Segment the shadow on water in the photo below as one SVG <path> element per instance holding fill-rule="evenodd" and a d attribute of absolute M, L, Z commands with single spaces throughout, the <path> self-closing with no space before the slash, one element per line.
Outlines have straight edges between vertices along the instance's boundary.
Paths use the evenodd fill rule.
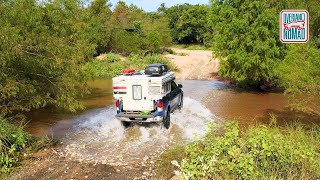
<path fill-rule="evenodd" d="M 320 125 L 320 116 L 316 114 L 307 113 L 303 112 L 299 112 L 290 110 L 290 108 L 286 108 L 282 111 L 279 111 L 271 109 L 266 110 L 265 114 L 264 115 L 260 120 L 262 122 L 268 124 L 266 123 L 270 123 L 270 115 L 274 115 L 277 119 L 276 124 L 282 126 L 293 124 L 297 124 L 296 123 L 303 125 L 307 127 L 311 127 L 315 125 Z"/>

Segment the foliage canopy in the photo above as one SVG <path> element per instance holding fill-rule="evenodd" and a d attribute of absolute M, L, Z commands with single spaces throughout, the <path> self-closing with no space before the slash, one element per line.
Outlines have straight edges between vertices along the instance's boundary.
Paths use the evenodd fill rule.
<path fill-rule="evenodd" d="M 82 0 L 54 0 L 41 3 L 35 0 L 15 0 L 13 1 L 3 1 L 0 5 L 1 14 L 0 59 L 0 110 L 2 114 L 21 112 L 44 107 L 49 105 L 73 112 L 82 107 L 78 99 L 88 92 L 86 81 L 90 78 L 84 66 L 87 62 L 92 60 L 95 55 L 111 51 L 126 54 L 137 53 L 141 54 L 156 53 L 162 48 L 171 44 L 171 40 L 166 21 L 157 20 L 166 18 L 161 15 L 156 15 L 148 13 L 133 5 L 128 6 L 122 1 L 118 2 L 114 11 L 110 10 L 111 5 L 105 0 L 94 0 L 87 7 Z M 158 33 L 158 29 L 162 29 L 165 33 Z"/>
<path fill-rule="evenodd" d="M 208 23 L 209 7 L 206 5 L 191 5 L 186 3 L 186 4 L 179 5 L 173 6 L 167 9 L 164 4 L 160 7 L 158 11 L 164 13 L 167 17 L 169 22 L 169 26 L 171 31 L 171 35 L 174 41 L 180 43 L 186 44 L 195 43 L 203 44 L 207 46 L 211 46 L 212 34 L 212 28 Z"/>
<path fill-rule="evenodd" d="M 215 34 L 214 41 L 214 49 L 217 56 L 226 58 L 221 63 L 220 73 L 224 76 L 236 80 L 240 85 L 251 84 L 262 84 L 266 82 L 270 82 L 275 76 L 274 70 L 277 66 L 280 60 L 284 58 L 285 54 L 285 47 L 278 39 L 279 25 L 277 16 L 278 12 L 276 8 L 270 7 L 266 0 L 259 0 L 253 1 L 249 0 L 241 1 L 234 1 L 230 0 L 220 1 L 213 0 L 211 10 Z"/>
<path fill-rule="evenodd" d="M 0 30 L 2 34 L 0 37 L 1 48 L 0 49 L 0 105 L 2 112 L 28 111 L 33 108 L 40 108 L 50 104 L 67 110 L 74 111 L 82 106 L 75 100 L 86 92 L 85 84 L 86 74 L 82 71 L 81 64 L 93 55 L 96 45 L 90 43 L 87 37 L 88 33 L 88 26 L 83 21 L 84 16 L 83 9 L 78 6 L 79 2 L 75 0 L 71 1 L 55 1 L 48 3 L 43 7 L 39 5 L 33 0 L 18 0 L 0 4 L 2 11 L 0 22 L 1 24 Z"/>

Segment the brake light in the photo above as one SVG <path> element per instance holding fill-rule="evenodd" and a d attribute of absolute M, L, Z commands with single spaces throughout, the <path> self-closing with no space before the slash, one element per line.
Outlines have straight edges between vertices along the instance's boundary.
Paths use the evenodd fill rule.
<path fill-rule="evenodd" d="M 163 102 L 162 101 L 158 101 L 157 105 L 157 109 L 158 113 L 162 113 L 163 111 Z"/>
<path fill-rule="evenodd" d="M 116 104 L 116 108 L 118 114 L 119 113 L 121 112 L 121 107 L 119 106 L 123 106 L 121 104 L 121 100 L 117 100 L 115 104 Z"/>
<path fill-rule="evenodd" d="M 157 107 L 159 108 L 163 108 L 163 102 L 162 101 L 158 101 Z"/>

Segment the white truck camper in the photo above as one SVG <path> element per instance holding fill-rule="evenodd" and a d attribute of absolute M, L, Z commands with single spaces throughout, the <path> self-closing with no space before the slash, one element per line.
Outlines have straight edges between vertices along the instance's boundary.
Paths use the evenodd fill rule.
<path fill-rule="evenodd" d="M 136 72 L 133 70 L 124 70 L 122 75 L 113 78 L 113 95 L 116 100 L 117 115 L 116 116 L 122 123 L 126 127 L 130 126 L 132 122 L 147 123 L 157 123 L 162 122 L 167 129 L 170 127 L 170 113 L 178 108 L 181 109 L 183 105 L 183 96 L 182 85 L 174 83 L 175 77 L 174 73 L 169 71 L 166 65 L 160 64 L 153 64 L 146 67 L 145 71 Z"/>

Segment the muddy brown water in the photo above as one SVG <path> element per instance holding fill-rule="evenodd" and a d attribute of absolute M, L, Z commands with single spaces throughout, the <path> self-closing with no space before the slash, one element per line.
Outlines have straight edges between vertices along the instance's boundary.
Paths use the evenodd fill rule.
<path fill-rule="evenodd" d="M 281 93 L 277 93 L 247 92 L 239 90 L 233 89 L 226 89 L 224 90 L 214 90 L 210 91 L 204 103 L 205 103 L 216 116 L 220 117 L 225 120 L 234 120 L 238 122 L 240 126 L 245 127 L 249 126 L 249 125 L 263 122 L 267 124 L 272 114 L 273 115 L 277 116 L 278 114 L 285 113 L 286 109 L 287 102 L 287 98 Z"/>
<path fill-rule="evenodd" d="M 87 109 L 76 114 L 68 114 L 57 111 L 45 110 L 35 111 L 27 115 L 31 120 L 27 127 L 28 131 L 35 135 L 51 135 L 59 139 L 60 145 L 56 149 L 60 156 L 69 158 L 81 162 L 100 163 L 115 166 L 130 166 L 134 164 L 144 163 L 143 159 L 157 159 L 157 156 L 174 145 L 179 144 L 197 139 L 205 134 L 208 122 L 222 122 L 230 119 L 239 121 L 240 125 L 246 126 L 257 121 L 267 121 L 271 112 L 278 113 L 285 112 L 286 98 L 280 93 L 269 93 L 247 92 L 237 90 L 234 86 L 218 81 L 207 81 L 191 80 L 177 81 L 183 85 L 184 95 L 184 106 L 182 110 L 174 112 L 171 116 L 171 128 L 168 130 L 157 124 L 141 125 L 135 125 L 129 128 L 125 129 L 121 126 L 120 122 L 115 119 L 116 110 L 114 106 L 114 101 L 112 94 L 111 80 L 97 80 L 89 84 L 93 89 L 93 94 L 82 100 Z"/>
<path fill-rule="evenodd" d="M 84 112 L 80 112 L 76 114 L 68 113 L 54 109 L 44 109 L 33 111 L 27 114 L 27 118 L 29 121 L 27 125 L 27 129 L 31 134 L 39 136 L 43 135 L 47 135 L 51 136 L 52 135 L 56 136 L 65 135 L 69 131 L 73 124 L 75 119 L 73 118 Z M 87 111 L 94 109 L 110 106 L 114 103 L 112 92 L 112 79 L 98 79 L 92 82 L 89 82 L 89 85 L 92 89 L 92 93 L 88 96 L 82 100 L 82 101 L 85 106 Z"/>
<path fill-rule="evenodd" d="M 185 81 L 177 81 L 183 85 L 183 89 L 185 93 L 185 97 L 188 97 L 199 102 L 209 109 L 216 118 L 220 120 L 234 120 L 238 121 L 240 125 L 246 126 L 258 122 L 265 122 L 269 119 L 271 112 L 277 115 L 282 113 L 285 114 L 286 110 L 287 98 L 281 93 L 246 92 L 246 91 L 237 90 L 234 86 L 218 81 L 183 80 Z M 112 94 L 112 81 L 109 79 L 101 79 L 88 83 L 93 90 L 93 93 L 82 100 L 87 109 L 83 112 L 72 114 L 54 110 L 46 109 L 34 111 L 28 114 L 27 117 L 30 121 L 27 126 L 27 130 L 32 134 L 41 136 L 42 135 L 63 136 L 69 133 L 74 125 L 80 114 L 80 116 L 87 113 L 91 114 L 102 108 L 113 107 L 114 101 Z M 109 116 L 114 116 L 114 112 L 110 112 Z"/>

